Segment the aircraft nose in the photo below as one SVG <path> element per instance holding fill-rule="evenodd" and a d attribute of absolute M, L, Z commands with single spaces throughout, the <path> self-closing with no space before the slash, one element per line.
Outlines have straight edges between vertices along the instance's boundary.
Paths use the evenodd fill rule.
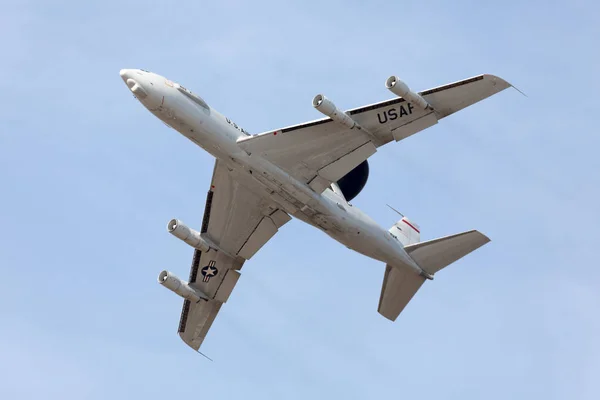
<path fill-rule="evenodd" d="M 138 99 L 142 99 L 147 98 L 148 94 L 140 81 L 141 76 L 134 78 L 134 70 L 128 69 L 120 69 L 120 75 L 123 80 L 132 92 Z"/>
<path fill-rule="evenodd" d="M 131 70 L 129 69 L 121 69 L 120 71 L 120 75 L 122 79 L 126 82 L 129 77 L 131 77 Z"/>

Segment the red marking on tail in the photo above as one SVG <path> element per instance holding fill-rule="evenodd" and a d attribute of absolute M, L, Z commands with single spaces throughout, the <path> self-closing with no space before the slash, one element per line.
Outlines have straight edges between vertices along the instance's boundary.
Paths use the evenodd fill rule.
<path fill-rule="evenodd" d="M 420 233 L 419 229 L 418 229 L 406 220 L 404 219 L 401 220 L 412 228 L 418 233 Z"/>

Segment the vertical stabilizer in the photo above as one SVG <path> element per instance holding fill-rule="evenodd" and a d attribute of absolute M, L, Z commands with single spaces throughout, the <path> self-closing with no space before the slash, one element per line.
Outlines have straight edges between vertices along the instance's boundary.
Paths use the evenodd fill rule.
<path fill-rule="evenodd" d="M 416 243 L 420 242 L 420 229 L 418 225 L 407 218 L 403 217 L 402 219 L 397 222 L 388 231 L 393 235 L 405 246 Z"/>

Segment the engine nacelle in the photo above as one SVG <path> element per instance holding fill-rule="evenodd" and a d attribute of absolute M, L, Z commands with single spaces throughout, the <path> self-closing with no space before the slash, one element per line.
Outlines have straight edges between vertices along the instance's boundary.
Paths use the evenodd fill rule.
<path fill-rule="evenodd" d="M 319 94 L 314 97 L 312 104 L 320 112 L 329 117 L 334 121 L 343 125 L 350 129 L 357 127 L 357 123 L 349 116 L 345 113 L 337 108 L 331 101 L 322 94 Z"/>
<path fill-rule="evenodd" d="M 407 84 L 402 81 L 396 76 L 391 76 L 386 80 L 385 85 L 391 92 L 400 97 L 415 104 L 424 109 L 433 109 L 429 103 L 421 96 L 415 92 L 411 91 Z"/>
<path fill-rule="evenodd" d="M 200 232 L 197 231 L 190 228 L 181 221 L 177 219 L 173 219 L 169 221 L 167 227 L 168 231 L 176 237 L 193 247 L 206 253 L 211 247 L 201 236 Z"/>
<path fill-rule="evenodd" d="M 208 300 L 208 298 L 205 294 L 198 290 L 189 286 L 188 282 L 182 280 L 168 271 L 164 270 L 159 274 L 158 281 L 160 284 L 182 297 L 191 301 L 197 302 L 201 299 Z"/>

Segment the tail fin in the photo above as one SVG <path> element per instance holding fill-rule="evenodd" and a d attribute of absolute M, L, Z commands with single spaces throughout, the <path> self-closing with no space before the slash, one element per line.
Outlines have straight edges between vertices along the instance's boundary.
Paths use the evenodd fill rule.
<path fill-rule="evenodd" d="M 474 230 L 424 242 L 416 243 L 405 246 L 405 250 L 421 269 L 432 275 L 490 241 L 488 237 Z M 378 312 L 388 319 L 394 321 L 426 280 L 424 276 L 415 273 L 405 268 L 400 268 L 387 265 L 384 277 L 379 303 Z"/>
<path fill-rule="evenodd" d="M 419 242 L 420 238 L 420 229 L 418 225 L 407 218 L 403 216 L 403 218 L 394 224 L 388 231 L 401 242 L 405 246 L 413 244 Z"/>

